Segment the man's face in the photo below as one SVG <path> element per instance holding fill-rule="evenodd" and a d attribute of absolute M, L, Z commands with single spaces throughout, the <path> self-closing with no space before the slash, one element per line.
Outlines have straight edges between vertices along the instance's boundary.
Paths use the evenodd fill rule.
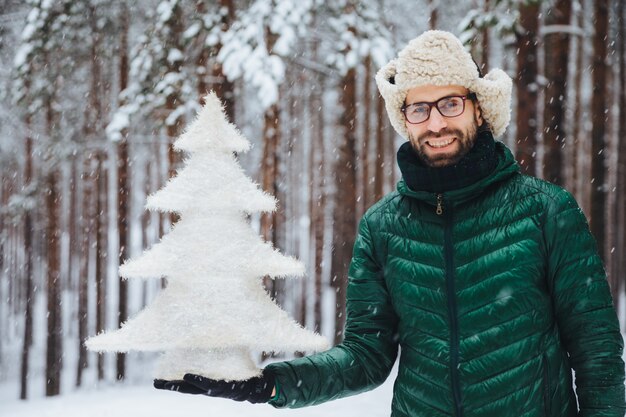
<path fill-rule="evenodd" d="M 405 124 L 408 131 L 411 144 L 422 161 L 430 167 L 441 167 L 455 164 L 466 155 L 475 143 L 477 130 L 484 122 L 479 107 L 468 98 L 465 102 L 465 108 L 462 114 L 454 117 L 443 117 L 435 106 L 431 107 L 429 120 L 418 124 L 412 124 L 405 120 Z M 446 86 L 439 86 L 427 85 L 410 89 L 405 100 L 405 105 L 421 102 L 433 102 L 448 96 L 459 96 L 468 95 L 469 91 L 465 87 L 452 85 Z"/>

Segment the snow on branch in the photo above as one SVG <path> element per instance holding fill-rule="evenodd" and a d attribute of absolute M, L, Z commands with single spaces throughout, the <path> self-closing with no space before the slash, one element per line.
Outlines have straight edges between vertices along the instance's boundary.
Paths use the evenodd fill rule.
<path fill-rule="evenodd" d="M 288 0 L 280 0 L 273 2 L 266 0 L 256 0 L 249 8 L 240 10 L 236 20 L 228 31 L 222 36 L 222 46 L 217 59 L 223 64 L 223 70 L 227 78 L 232 81 L 241 78 L 256 89 L 258 98 L 263 111 L 279 101 L 279 87 L 285 80 L 285 64 L 282 60 L 294 54 L 297 38 L 305 33 L 307 23 L 310 19 L 311 0 L 304 0 L 296 2 Z"/>

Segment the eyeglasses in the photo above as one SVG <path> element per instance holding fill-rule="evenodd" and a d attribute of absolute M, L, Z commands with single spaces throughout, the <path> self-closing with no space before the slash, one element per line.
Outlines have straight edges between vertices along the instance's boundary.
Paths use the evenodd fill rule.
<path fill-rule="evenodd" d="M 468 98 L 473 100 L 474 94 L 468 94 L 470 95 L 452 96 L 446 96 L 434 102 L 418 102 L 402 106 L 401 110 L 403 113 L 407 122 L 411 124 L 419 124 L 425 122 L 429 119 L 433 105 L 439 112 L 442 116 L 447 118 L 459 116 L 465 111 L 465 102 Z"/>

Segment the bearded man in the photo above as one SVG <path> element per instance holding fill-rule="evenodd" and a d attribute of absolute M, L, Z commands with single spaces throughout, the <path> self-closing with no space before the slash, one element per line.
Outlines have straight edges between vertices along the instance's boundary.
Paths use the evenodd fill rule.
<path fill-rule="evenodd" d="M 391 408 L 392 417 L 539 417 L 621 417 L 625 416 L 623 342 L 603 266 L 583 213 L 567 190 L 522 173 L 507 146 L 493 138 L 502 135 L 510 120 L 511 80 L 503 71 L 494 69 L 483 78 L 474 62 L 459 40 L 448 32 L 428 31 L 412 41 L 375 76 L 392 125 L 408 141 L 399 148 L 397 160 L 403 176 L 396 190 L 371 207 L 360 221 L 349 274 L 345 339 L 341 344 L 316 355 L 267 365 L 261 377 L 241 382 L 214 381 L 197 375 L 186 375 L 183 381 L 155 381 L 155 387 L 257 402 L 267 402 L 276 407 L 303 407 L 372 389 L 386 380 L 400 350 L 400 359 Z"/>

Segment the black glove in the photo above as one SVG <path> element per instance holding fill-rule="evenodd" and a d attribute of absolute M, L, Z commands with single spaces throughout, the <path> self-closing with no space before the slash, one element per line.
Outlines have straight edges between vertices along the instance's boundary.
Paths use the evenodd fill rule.
<path fill-rule="evenodd" d="M 258 377 L 254 377 L 244 381 L 229 381 L 209 379 L 199 375 L 191 374 L 185 374 L 182 380 L 170 380 L 154 379 L 154 388 L 174 391 L 191 394 L 201 394 L 216 397 L 221 397 L 231 399 L 237 401 L 248 401 L 252 403 L 266 403 L 271 399 L 273 390 L 275 386 L 275 377 L 273 373 L 267 370 L 263 370 L 262 375 Z"/>

